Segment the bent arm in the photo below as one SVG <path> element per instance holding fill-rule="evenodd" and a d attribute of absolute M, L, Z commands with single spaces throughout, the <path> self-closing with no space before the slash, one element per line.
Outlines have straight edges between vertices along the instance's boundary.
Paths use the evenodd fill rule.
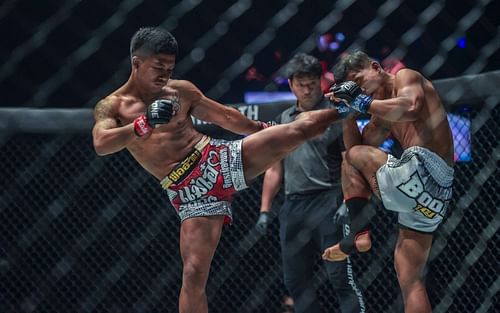
<path fill-rule="evenodd" d="M 119 151 L 126 147 L 130 142 L 136 138 L 134 131 L 134 127 L 133 123 L 122 127 L 118 127 L 118 122 L 116 116 L 116 105 L 109 100 L 103 99 L 96 106 L 94 113 L 95 124 L 92 131 L 94 148 L 97 154 L 101 156 L 114 153 Z"/>
<path fill-rule="evenodd" d="M 362 144 L 362 138 L 356 120 L 356 116 L 352 115 L 342 120 L 343 132 L 343 140 L 345 149 L 348 150 L 353 146 Z"/>
<path fill-rule="evenodd" d="M 395 77 L 394 88 L 396 94 L 394 98 L 379 100 L 376 99 L 372 101 L 368 110 L 368 113 L 392 122 L 403 122 L 416 120 L 423 105 L 424 100 L 423 77 L 415 71 L 407 69 L 405 69 L 398 72 Z"/>
<path fill-rule="evenodd" d="M 238 110 L 228 106 L 223 105 L 207 97 L 196 87 L 192 84 L 188 82 L 189 93 L 191 96 L 192 109 L 191 114 L 196 118 L 208 122 L 213 123 L 234 133 L 245 135 L 256 132 L 262 129 L 262 126 L 260 122 L 249 119 Z"/>
<path fill-rule="evenodd" d="M 261 200 L 261 207 L 260 212 L 270 212 L 272 204 L 274 198 L 280 189 L 283 175 L 283 165 L 281 161 L 279 161 L 267 170 L 264 177 L 262 193 Z"/>
<path fill-rule="evenodd" d="M 370 122 L 363 128 L 362 137 L 363 144 L 378 147 L 389 136 L 391 129 L 391 123 L 372 115 Z"/>

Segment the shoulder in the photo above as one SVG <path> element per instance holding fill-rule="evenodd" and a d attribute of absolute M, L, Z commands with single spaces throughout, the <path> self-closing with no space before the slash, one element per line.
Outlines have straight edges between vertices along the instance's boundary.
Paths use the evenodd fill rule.
<path fill-rule="evenodd" d="M 414 70 L 405 68 L 407 69 L 402 69 L 398 71 L 395 75 L 395 81 L 397 85 L 405 85 L 413 83 L 422 82 L 423 78 L 422 74 Z"/>
<path fill-rule="evenodd" d="M 199 88 L 193 83 L 191 81 L 185 80 L 170 79 L 167 85 L 167 88 L 171 88 L 181 93 L 186 93 L 199 92 Z"/>
<path fill-rule="evenodd" d="M 175 79 L 170 79 L 167 84 L 167 86 L 178 90 L 183 90 L 191 87 L 195 85 L 191 82 L 187 80 Z"/>
<path fill-rule="evenodd" d="M 119 105 L 120 102 L 122 102 L 124 97 L 117 94 L 111 94 L 102 99 L 97 102 L 96 107 L 99 106 L 115 106 Z"/>
<path fill-rule="evenodd" d="M 177 93 L 180 98 L 189 99 L 193 100 L 201 97 L 203 94 L 199 88 L 193 83 L 191 81 L 185 80 L 170 79 L 166 87 L 165 86 L 167 95 L 172 90 Z"/>
<path fill-rule="evenodd" d="M 97 102 L 94 109 L 94 116 L 98 119 L 113 117 L 117 114 L 118 108 L 121 102 L 122 102 L 122 98 L 121 97 L 114 94 L 113 94 L 104 98 Z"/>

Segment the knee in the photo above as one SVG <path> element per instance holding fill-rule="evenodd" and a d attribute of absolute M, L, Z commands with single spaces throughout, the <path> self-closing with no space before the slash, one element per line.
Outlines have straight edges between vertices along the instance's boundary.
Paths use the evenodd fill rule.
<path fill-rule="evenodd" d="M 349 164 L 354 165 L 356 164 L 363 155 L 366 155 L 366 152 L 363 146 L 359 145 L 358 145 L 351 147 L 346 153 L 346 160 Z"/>
<path fill-rule="evenodd" d="M 208 271 L 203 269 L 204 267 L 199 264 L 195 262 L 185 262 L 183 266 L 183 285 L 192 289 L 192 288 L 199 289 L 203 290 L 205 287 L 206 281 L 208 277 Z"/>

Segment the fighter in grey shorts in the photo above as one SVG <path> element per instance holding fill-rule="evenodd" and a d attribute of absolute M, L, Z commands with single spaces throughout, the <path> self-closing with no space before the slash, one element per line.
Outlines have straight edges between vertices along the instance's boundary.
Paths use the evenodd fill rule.
<path fill-rule="evenodd" d="M 399 236 L 394 252 L 394 263 L 403 297 L 406 313 L 430 313 L 432 309 L 421 277 L 431 248 L 434 232 L 443 219 L 452 197 L 453 165 L 453 140 L 445 109 L 432 83 L 416 71 L 404 68 L 393 74 L 384 71 L 378 62 L 368 57 L 364 52 L 357 51 L 342 57 L 334 69 L 335 84 L 327 96 L 338 105 L 357 112 L 371 115 L 371 119 L 360 134 L 354 118 L 346 118 L 344 125 L 344 136 L 347 164 L 343 173 L 343 188 L 345 200 L 351 219 L 351 230 L 353 235 L 326 249 L 323 255 L 326 260 L 337 261 L 345 259 L 349 253 L 357 251 L 363 252 L 371 249 L 371 240 L 368 228 L 368 221 L 362 211 L 372 194 L 380 196 L 386 209 L 399 212 Z M 388 155 L 378 147 L 390 133 L 405 150 L 400 160 Z"/>
<path fill-rule="evenodd" d="M 379 168 L 376 174 L 381 199 L 386 209 L 399 212 L 398 223 L 402 226 L 419 232 L 430 233 L 434 232 L 443 219 L 452 196 L 453 168 L 447 165 L 445 161 L 436 154 L 425 148 L 414 146 L 405 150 L 400 159 L 388 154 L 387 164 Z"/>

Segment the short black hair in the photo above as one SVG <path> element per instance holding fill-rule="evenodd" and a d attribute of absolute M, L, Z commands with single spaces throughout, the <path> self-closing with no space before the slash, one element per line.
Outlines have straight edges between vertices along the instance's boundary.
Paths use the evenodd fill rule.
<path fill-rule="evenodd" d="M 348 75 L 352 72 L 356 72 L 360 71 L 369 66 L 373 60 L 364 52 L 359 50 L 357 50 L 350 54 L 343 55 L 333 68 L 333 72 L 334 78 L 336 83 L 340 83 L 345 81 Z"/>
<path fill-rule="evenodd" d="M 150 56 L 157 54 L 167 54 L 177 56 L 178 50 L 178 45 L 174 36 L 166 30 L 160 27 L 142 27 L 132 37 L 130 44 L 130 55 Z"/>
<path fill-rule="evenodd" d="M 296 75 L 303 76 L 308 76 L 321 77 L 322 73 L 322 67 L 318 59 L 314 56 L 303 53 L 298 53 L 292 57 L 287 64 L 285 68 L 285 73 L 289 80 L 294 78 L 292 77 Z"/>

